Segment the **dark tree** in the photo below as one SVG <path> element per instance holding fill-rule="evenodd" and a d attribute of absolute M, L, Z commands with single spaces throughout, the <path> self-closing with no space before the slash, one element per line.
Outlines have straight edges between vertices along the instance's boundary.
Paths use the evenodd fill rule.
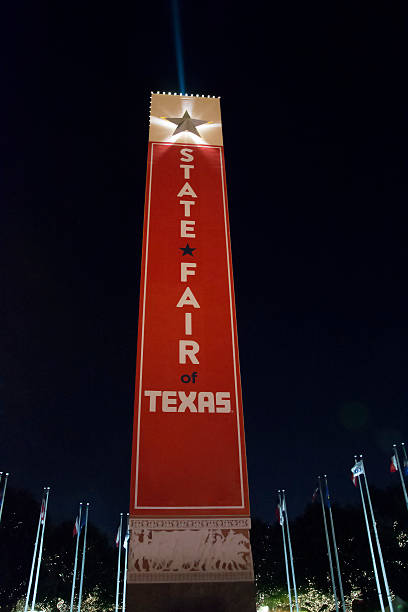
<path fill-rule="evenodd" d="M 8 490 L 0 533 L 0 609 L 4 612 L 9 612 L 26 593 L 29 578 L 40 509 L 40 504 L 34 500 L 30 494 L 24 491 L 16 491 L 11 486 Z M 43 554 L 38 591 L 38 601 L 55 604 L 58 597 L 70 602 L 75 550 L 75 540 L 73 536 L 73 524 L 65 522 L 55 527 L 49 514 L 46 523 Z M 88 527 L 83 596 L 97 592 L 102 605 L 104 601 L 106 606 L 101 608 L 101 612 L 112 603 L 116 584 L 116 561 L 113 547 L 107 540 L 106 536 L 90 523 Z M 81 535 L 79 554 L 82 554 L 82 544 L 83 540 Z M 77 577 L 79 577 L 81 559 L 79 559 Z"/>

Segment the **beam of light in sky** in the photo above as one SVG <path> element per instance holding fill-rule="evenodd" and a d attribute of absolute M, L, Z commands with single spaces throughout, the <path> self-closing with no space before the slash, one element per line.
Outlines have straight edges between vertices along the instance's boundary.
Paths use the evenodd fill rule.
<path fill-rule="evenodd" d="M 173 25 L 174 31 L 175 47 L 177 67 L 179 83 L 179 89 L 180 93 L 184 93 L 185 91 L 184 66 L 182 48 L 181 26 L 178 0 L 172 0 Z"/>

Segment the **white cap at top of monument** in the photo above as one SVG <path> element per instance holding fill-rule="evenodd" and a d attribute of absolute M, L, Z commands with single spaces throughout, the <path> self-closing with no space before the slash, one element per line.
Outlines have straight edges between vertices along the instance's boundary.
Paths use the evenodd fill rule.
<path fill-rule="evenodd" d="M 215 97 L 181 94 L 152 93 L 151 98 L 149 140 L 151 142 L 184 143 L 223 146 L 220 106 L 220 99 Z"/>

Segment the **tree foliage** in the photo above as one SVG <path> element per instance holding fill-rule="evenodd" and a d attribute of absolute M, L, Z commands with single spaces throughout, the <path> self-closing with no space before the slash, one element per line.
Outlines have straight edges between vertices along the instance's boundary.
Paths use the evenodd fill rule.
<path fill-rule="evenodd" d="M 335 524 L 336 536 L 345 595 L 350 601 L 354 600 L 353 610 L 358 608 L 357 599 L 361 599 L 362 610 L 366 604 L 369 610 L 377 609 L 378 599 L 364 517 L 362 508 L 358 505 L 345 507 L 333 505 L 332 510 Z M 321 506 L 318 501 L 306 507 L 305 512 L 290 524 L 297 584 L 301 599 L 306 600 L 305 594 L 309 593 L 311 598 L 322 602 L 322 609 L 328 609 L 324 602 L 328 595 L 333 602 L 331 582 Z M 371 492 L 374 511 L 389 584 L 393 594 L 406 601 L 408 600 L 408 583 L 406 579 L 408 572 L 408 513 L 399 487 L 394 487 L 385 491 L 373 488 Z M 260 601 L 283 599 L 287 602 L 287 588 L 281 527 L 277 521 L 273 525 L 268 525 L 257 519 L 252 522 L 251 538 L 257 588 Z M 320 609 L 310 607 L 305 609 Z"/>
<path fill-rule="evenodd" d="M 18 491 L 9 486 L 0 531 L 0 609 L 4 612 L 10 612 L 25 601 L 40 510 L 40 506 L 27 491 Z M 42 608 L 56 612 L 65 610 L 61 602 L 70 602 L 75 551 L 75 542 L 72 523 L 53 524 L 52 517 L 48 514 L 45 530 L 43 557 L 41 568 L 37 599 Z M 116 583 L 116 561 L 113 547 L 108 542 L 106 536 L 90 523 L 88 527 L 83 596 L 83 601 L 88 601 L 87 607 L 91 610 L 105 612 L 109 609 L 113 601 Z M 82 537 L 80 543 L 80 555 L 82 552 Z M 80 559 L 78 565 L 80 570 Z"/>

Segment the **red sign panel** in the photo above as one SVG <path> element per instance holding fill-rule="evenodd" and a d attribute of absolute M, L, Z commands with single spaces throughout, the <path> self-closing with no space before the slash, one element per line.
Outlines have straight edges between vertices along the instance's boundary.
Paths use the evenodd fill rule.
<path fill-rule="evenodd" d="M 223 152 L 220 146 L 156 143 L 149 144 L 140 304 L 132 467 L 131 516 L 248 515 L 249 509 L 239 364 Z"/>

